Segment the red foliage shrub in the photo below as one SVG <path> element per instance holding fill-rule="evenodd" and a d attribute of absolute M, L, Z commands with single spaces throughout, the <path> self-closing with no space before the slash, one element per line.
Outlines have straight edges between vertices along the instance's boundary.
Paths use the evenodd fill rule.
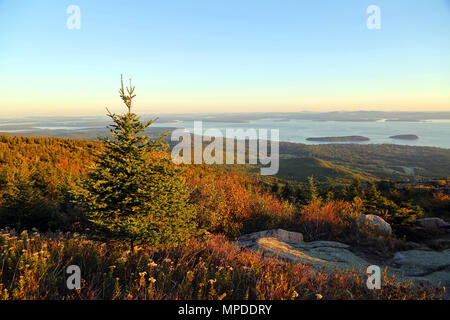
<path fill-rule="evenodd" d="M 359 214 L 348 202 L 342 201 L 327 202 L 315 201 L 307 205 L 302 207 L 300 213 L 297 223 L 300 230 L 309 241 L 329 239 L 336 241 L 336 239 L 342 238 L 352 232 L 354 225 L 353 221 Z"/>
<path fill-rule="evenodd" d="M 249 178 L 219 170 L 214 170 L 203 168 L 202 170 L 194 169 L 187 172 L 187 180 L 193 191 L 191 197 L 192 202 L 196 204 L 197 208 L 199 224 L 211 232 L 223 233 L 233 237 L 238 235 L 243 232 L 250 232 L 258 230 L 274 228 L 281 225 L 290 219 L 294 214 L 295 210 L 293 206 L 286 201 L 279 200 L 275 195 L 262 192 L 260 187 L 256 182 Z"/>

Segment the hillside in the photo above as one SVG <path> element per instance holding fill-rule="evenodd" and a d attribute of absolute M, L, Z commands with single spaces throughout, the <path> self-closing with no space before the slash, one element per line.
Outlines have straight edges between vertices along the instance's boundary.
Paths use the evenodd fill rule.
<path fill-rule="evenodd" d="M 387 189 L 381 193 L 374 185 L 366 190 L 356 184 L 338 189 L 316 188 L 313 184 L 293 190 L 288 184 L 280 188 L 280 184 L 264 181 L 254 173 L 247 175 L 256 167 L 246 166 L 229 166 L 226 171 L 218 166 L 182 165 L 182 174 L 189 191 L 189 202 L 195 211 L 196 236 L 175 248 L 158 249 L 144 243 L 131 249 L 115 239 L 108 241 L 98 239 L 91 222 L 75 200 L 73 192 L 86 175 L 95 157 L 104 148 L 100 142 L 54 138 L 40 138 L 0 136 L 0 230 L 0 245 L 3 251 L 0 257 L 0 298 L 5 299 L 274 299 L 315 299 L 318 293 L 326 299 L 400 299 L 439 298 L 441 293 L 432 289 L 416 289 L 392 279 L 390 285 L 379 291 L 367 290 L 358 272 L 343 271 L 339 278 L 312 270 L 308 264 L 296 263 L 288 267 L 277 259 L 264 257 L 250 249 L 238 248 L 233 241 L 248 233 L 279 228 L 301 233 L 306 241 L 339 241 L 369 261 L 388 261 L 396 251 L 412 249 L 409 238 L 431 248 L 433 239 L 409 230 L 412 221 L 430 210 L 434 213 L 441 212 L 444 218 L 450 203 L 449 197 L 434 194 L 434 190 L 403 192 Z M 368 177 L 331 162 L 312 157 L 285 157 L 279 176 L 286 180 L 307 178 L 310 174 L 328 178 L 330 183 Z M 74 263 L 89 267 L 82 290 L 75 297 L 71 292 L 55 290 L 65 280 L 61 267 Z M 392 236 L 358 230 L 356 219 L 363 213 L 383 214 L 394 230 Z M 163 152 L 148 155 L 150 161 L 169 156 Z M 284 284 L 286 290 L 277 290 L 270 285 L 273 281 Z M 28 285 L 24 286 L 12 279 L 27 277 Z M 31 259 L 38 252 L 43 255 L 40 261 Z M 30 267 L 14 268 L 19 262 Z M 440 248 L 446 248 L 447 244 L 439 243 Z M 25 230 L 36 230 L 32 235 Z M 27 247 L 22 247 L 25 243 L 32 243 Z M 313 271 L 314 277 L 307 276 Z"/>
<path fill-rule="evenodd" d="M 321 182 L 331 182 L 331 181 L 343 183 L 351 181 L 355 179 L 359 179 L 363 181 L 374 179 L 374 176 L 365 176 L 360 172 L 346 168 L 346 167 L 334 164 L 330 161 L 326 161 L 321 159 L 310 157 L 294 157 L 290 158 L 282 158 L 280 161 L 280 170 L 277 176 L 281 179 L 292 181 L 306 181 L 311 175 Z"/>
<path fill-rule="evenodd" d="M 332 179 L 336 179 L 341 183 L 348 184 L 355 178 L 363 180 L 379 180 L 388 179 L 398 181 L 407 181 L 437 179 L 445 178 L 450 176 L 450 149 L 389 144 L 333 144 L 309 145 L 298 143 L 280 142 L 280 171 L 278 178 L 301 182 L 305 182 L 307 178 L 312 175 L 321 183 L 327 183 Z M 56 137 L 66 137 L 72 139 L 87 139 L 96 142 L 98 136 L 107 135 L 106 131 L 102 130 L 97 132 L 89 131 L 75 133 L 69 130 L 51 130 L 41 134 Z M 260 171 L 254 166 L 248 165 L 233 169 L 249 173 Z M 172 128 L 153 128 L 148 131 L 150 135 L 157 136 Z M 171 146 L 175 145 L 166 137 L 166 142 Z M 223 166 L 228 169 L 238 166 Z M 24 136 L 33 136 L 34 134 Z"/>
<path fill-rule="evenodd" d="M 364 145 L 358 144 L 342 144 L 310 145 L 280 142 L 280 153 L 300 158 L 311 157 L 317 158 L 345 168 L 359 175 L 371 178 L 380 179 L 403 180 L 432 179 L 444 178 L 450 176 L 450 150 L 446 149 L 430 147 L 416 147 L 400 145 L 395 145 L 381 144 L 383 145 L 371 144 Z M 289 159 L 288 163 L 292 164 L 297 161 Z M 323 176 L 316 176 L 320 180 Z"/>

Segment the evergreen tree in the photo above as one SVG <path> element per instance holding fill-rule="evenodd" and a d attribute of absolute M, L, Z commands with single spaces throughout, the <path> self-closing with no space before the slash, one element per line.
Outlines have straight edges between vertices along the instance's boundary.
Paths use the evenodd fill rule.
<path fill-rule="evenodd" d="M 2 176 L 7 179 L 6 183 L 1 186 L 0 193 L 0 227 L 7 227 L 20 229 L 18 230 L 36 228 L 45 231 L 51 228 L 53 224 L 58 224 L 58 209 L 56 204 L 42 196 L 42 190 L 36 186 L 32 176 L 36 174 L 35 168 L 28 168 L 26 164 L 16 160 L 14 169 L 8 174 L 4 170 Z"/>
<path fill-rule="evenodd" d="M 175 166 L 166 155 L 161 153 L 165 145 L 162 140 L 164 136 L 152 141 L 142 133 L 155 121 L 141 122 L 139 117 L 132 111 L 132 101 L 135 96 L 134 92 L 135 88 L 131 85 L 125 89 L 121 78 L 120 96 L 129 111 L 123 115 L 111 114 L 108 109 L 108 115 L 114 122 L 109 128 L 112 138 L 102 138 L 103 148 L 87 178 L 81 185 L 77 192 L 77 198 L 81 201 L 89 219 L 93 224 L 99 236 L 128 242 L 132 247 L 138 243 L 149 243 L 156 246 L 169 245 L 175 245 L 187 239 L 195 231 L 193 207 L 188 203 L 188 193 L 179 167 Z"/>
<path fill-rule="evenodd" d="M 276 182 L 272 185 L 271 192 L 274 194 L 278 196 L 279 196 L 281 191 L 281 187 L 280 183 Z"/>
<path fill-rule="evenodd" d="M 309 176 L 311 177 L 308 177 L 307 194 L 307 203 L 315 202 L 315 201 L 319 200 L 318 190 L 317 189 L 315 181 L 313 176 Z"/>
<path fill-rule="evenodd" d="M 359 179 L 354 179 L 351 184 L 345 188 L 345 192 L 346 198 L 348 201 L 352 201 L 355 197 L 357 197 L 361 198 L 363 195 L 363 190 L 361 182 Z"/>
<path fill-rule="evenodd" d="M 326 191 L 326 195 L 325 196 L 326 202 L 331 202 L 335 200 L 336 196 L 336 188 L 334 184 L 332 182 L 328 187 Z"/>
<path fill-rule="evenodd" d="M 281 194 L 282 197 L 287 200 L 291 200 L 291 198 L 293 194 L 293 190 L 290 184 L 288 183 L 286 183 Z"/>
<path fill-rule="evenodd" d="M 369 187 L 366 191 L 364 195 L 365 199 L 370 202 L 375 202 L 381 198 L 382 197 L 381 193 L 377 188 L 375 184 L 375 183 L 372 182 Z"/>

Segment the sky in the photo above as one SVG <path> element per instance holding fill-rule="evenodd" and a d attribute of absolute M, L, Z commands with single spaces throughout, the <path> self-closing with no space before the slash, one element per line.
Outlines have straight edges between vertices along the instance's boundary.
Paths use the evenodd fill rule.
<path fill-rule="evenodd" d="M 450 111 L 450 0 L 307 0 L 161 0 L 157 1 L 117 0 L 113 1 L 89 0 L 0 0 L 0 116 L 63 115 L 103 115 L 107 106 L 114 112 L 123 110 L 118 93 L 121 73 L 136 86 L 135 112 L 151 113 L 236 112 L 371 110 L 396 111 Z M 370 30 L 365 23 L 370 15 L 366 11 L 371 4 L 380 7 L 381 30 Z M 67 20 L 71 15 L 66 12 L 70 4 L 80 7 L 80 29 L 68 29 Z"/>

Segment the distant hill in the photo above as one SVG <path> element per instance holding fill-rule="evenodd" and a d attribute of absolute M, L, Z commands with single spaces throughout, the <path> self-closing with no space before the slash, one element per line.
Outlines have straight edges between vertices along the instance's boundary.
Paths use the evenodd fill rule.
<path fill-rule="evenodd" d="M 306 181 L 311 175 L 319 182 L 330 182 L 332 181 L 345 183 L 357 179 L 365 181 L 377 178 L 370 175 L 363 176 L 360 172 L 349 169 L 331 162 L 311 157 L 301 157 L 297 158 L 280 159 L 280 168 L 278 176 L 279 178 L 293 181 Z"/>
<path fill-rule="evenodd" d="M 370 141 L 370 138 L 362 136 L 344 136 L 342 137 L 315 137 L 307 138 L 306 140 L 310 141 L 325 142 L 355 142 L 366 141 Z"/>

